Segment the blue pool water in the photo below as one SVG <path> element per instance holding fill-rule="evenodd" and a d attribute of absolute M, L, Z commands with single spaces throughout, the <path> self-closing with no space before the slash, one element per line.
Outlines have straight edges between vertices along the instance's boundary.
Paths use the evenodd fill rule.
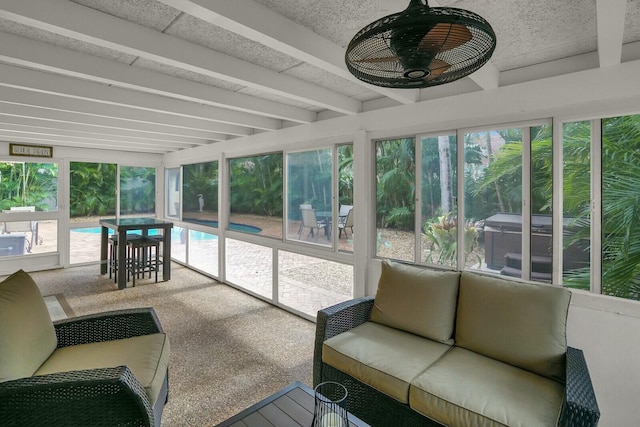
<path fill-rule="evenodd" d="M 190 235 L 191 239 L 198 240 L 210 240 L 217 239 L 217 236 L 212 234 L 194 230 L 190 230 Z M 84 228 L 72 229 L 72 232 L 97 234 L 101 233 L 101 227 L 92 227 L 90 228 Z M 184 241 L 181 238 L 181 233 L 184 229 L 177 227 L 172 229 L 171 234 L 172 241 Z M 149 230 L 149 235 L 155 235 L 159 234 L 159 230 L 151 229 L 153 230 Z M 140 233 L 140 230 L 133 230 L 128 233 Z M 109 234 L 113 234 L 113 230 L 109 230 Z"/>
<path fill-rule="evenodd" d="M 261 228 L 245 224 L 235 223 L 230 223 L 230 230 L 251 233 L 258 233 L 263 230 Z M 218 227 L 218 221 L 205 220 L 189 219 L 184 219 L 185 222 L 190 222 L 213 227 Z"/>
<path fill-rule="evenodd" d="M 262 230 L 258 227 L 244 224 L 234 223 L 230 223 L 230 229 L 236 231 L 251 233 L 258 233 Z M 204 232 L 193 230 L 189 230 L 191 239 L 200 240 L 210 240 L 217 239 L 216 235 Z M 97 234 L 101 233 L 101 227 L 92 227 L 90 228 L 84 228 L 72 229 L 73 232 L 86 233 L 92 233 Z M 172 233 L 171 237 L 173 241 L 182 241 L 185 239 L 180 237 L 183 230 L 180 226 L 172 229 L 171 233 Z M 215 227 L 218 225 L 217 221 L 187 220 L 188 222 L 192 222 L 203 225 Z M 155 229 L 150 229 L 148 235 L 155 235 L 159 234 L 159 230 Z M 139 230 L 131 230 L 130 233 L 139 233 Z M 113 230 L 108 230 L 111 235 Z"/>

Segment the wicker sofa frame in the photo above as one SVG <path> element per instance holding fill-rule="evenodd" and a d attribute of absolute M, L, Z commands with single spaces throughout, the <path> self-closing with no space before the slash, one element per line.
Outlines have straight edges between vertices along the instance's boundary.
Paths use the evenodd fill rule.
<path fill-rule="evenodd" d="M 162 412 L 168 397 L 168 371 L 165 375 L 160 394 L 153 408 L 144 388 L 127 366 L 66 372 L 17 379 L 0 383 L 0 412 L 3 426 L 25 426 L 29 425 L 66 426 L 160 426 Z M 59 348 L 81 344 L 121 339 L 164 332 L 153 308 L 139 308 L 107 312 L 71 318 L 54 322 Z"/>
<path fill-rule="evenodd" d="M 440 426 L 442 425 L 423 416 L 406 405 L 390 397 L 346 374 L 322 362 L 322 345 L 327 339 L 354 328 L 368 321 L 374 304 L 374 297 L 365 297 L 344 302 L 318 311 L 313 364 L 313 378 L 314 386 L 324 381 L 336 381 L 342 384 L 348 389 L 349 397 L 347 404 L 348 410 L 372 426 Z M 584 356 L 581 350 L 569 347 L 567 352 L 565 396 L 558 426 L 563 427 L 573 426 L 582 427 L 597 425 L 600 414 Z"/>

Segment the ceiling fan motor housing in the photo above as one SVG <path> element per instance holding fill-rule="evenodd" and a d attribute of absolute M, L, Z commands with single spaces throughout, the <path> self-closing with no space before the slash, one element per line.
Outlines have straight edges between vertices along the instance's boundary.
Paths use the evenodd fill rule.
<path fill-rule="evenodd" d="M 454 8 L 431 8 L 420 1 L 414 1 L 404 11 L 384 17 L 368 25 L 357 33 L 347 47 L 345 61 L 348 69 L 358 79 L 374 85 L 393 88 L 419 88 L 433 86 L 451 82 L 471 74 L 480 68 L 489 60 L 495 49 L 496 43 L 495 33 L 489 23 L 482 17 L 470 11 Z"/>

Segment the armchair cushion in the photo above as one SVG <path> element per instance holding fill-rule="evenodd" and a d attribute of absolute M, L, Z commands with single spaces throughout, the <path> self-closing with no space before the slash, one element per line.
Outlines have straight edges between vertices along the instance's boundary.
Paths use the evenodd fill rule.
<path fill-rule="evenodd" d="M 371 316 L 371 321 L 398 329 L 413 333 L 442 343 L 451 344 L 454 327 L 460 273 L 430 270 L 384 261 Z"/>
<path fill-rule="evenodd" d="M 31 376 L 50 355 L 56 348 L 57 340 L 54 328 L 48 311 L 39 289 L 30 276 L 24 270 L 19 270 L 0 283 L 0 382 Z"/>
<path fill-rule="evenodd" d="M 169 341 L 165 333 L 154 333 L 156 334 L 145 335 L 122 339 L 69 346 L 56 349 L 46 362 L 33 375 L 44 375 L 61 372 L 75 371 L 122 366 L 127 366 L 139 381 L 144 388 L 152 405 L 154 405 L 159 394 L 168 368 L 170 351 Z"/>
<path fill-rule="evenodd" d="M 566 332 L 566 324 L 571 294 L 567 289 L 557 286 L 519 282 L 464 272 L 460 280 L 460 292 L 456 326 L 456 345 L 486 356 L 496 359 L 564 383 L 565 379 L 565 361 L 567 349 Z"/>

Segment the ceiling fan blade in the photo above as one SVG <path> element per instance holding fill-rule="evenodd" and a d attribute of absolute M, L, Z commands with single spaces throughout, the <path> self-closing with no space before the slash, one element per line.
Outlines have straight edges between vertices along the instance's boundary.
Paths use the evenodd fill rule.
<path fill-rule="evenodd" d="M 426 51 L 433 52 L 445 51 L 453 49 L 462 45 L 473 39 L 473 36 L 470 30 L 464 25 L 460 24 L 438 23 L 426 34 L 419 44 L 419 48 Z"/>
<path fill-rule="evenodd" d="M 376 57 L 359 59 L 354 62 L 363 63 L 379 63 L 394 62 L 398 61 L 398 57 L 396 56 L 393 56 L 389 57 Z"/>
<path fill-rule="evenodd" d="M 431 73 L 424 79 L 427 81 L 433 80 L 448 70 L 452 65 L 444 61 L 438 59 L 434 59 L 431 63 L 429 67 Z"/>

